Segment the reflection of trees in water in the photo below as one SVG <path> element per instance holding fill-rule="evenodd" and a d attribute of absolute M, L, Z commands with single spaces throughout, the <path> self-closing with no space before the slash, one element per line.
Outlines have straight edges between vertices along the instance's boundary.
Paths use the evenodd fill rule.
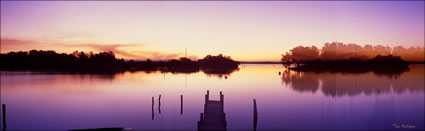
<path fill-rule="evenodd" d="M 312 92 L 312 93 L 316 92 L 319 87 L 319 82 L 315 75 L 317 74 L 306 75 L 303 73 L 297 72 L 285 71 L 282 75 L 282 80 L 285 84 L 289 85 L 289 84 L 293 86 L 291 87 L 300 87 L 298 88 L 292 88 L 295 90 L 301 92 Z"/>
<path fill-rule="evenodd" d="M 424 66 L 420 65 L 421 66 L 412 66 L 410 71 L 399 74 L 389 74 L 394 77 L 382 77 L 382 75 L 370 72 L 362 73 L 347 73 L 323 72 L 319 73 L 315 72 L 297 72 L 288 70 L 283 72 L 282 77 L 282 82 L 288 85 L 291 85 L 292 89 L 299 92 L 316 92 L 320 85 L 320 90 L 327 96 L 354 96 L 362 94 L 369 95 L 374 94 L 387 93 L 393 91 L 397 93 L 403 93 L 407 91 L 414 92 L 419 92 L 424 91 Z"/>
<path fill-rule="evenodd" d="M 87 74 L 83 75 L 78 75 L 81 80 L 87 79 L 92 80 L 111 80 L 115 79 L 116 75 L 107 74 L 99 75 L 100 74 L 94 75 Z"/>
<path fill-rule="evenodd" d="M 208 76 L 208 77 L 213 76 L 221 78 L 225 77 L 226 79 L 231 74 L 236 71 L 239 71 L 239 68 L 235 69 L 163 69 L 153 70 L 133 71 L 129 71 L 130 73 L 143 72 L 147 74 L 156 73 L 162 73 L 183 74 L 190 74 L 197 73 L 201 71 Z M 2 75 L 18 75 L 39 74 L 71 74 L 70 76 L 76 77 L 82 80 L 112 80 L 116 78 L 116 77 L 125 73 L 126 72 L 119 72 L 107 74 L 94 74 L 90 73 L 62 72 L 12 72 L 1 72 Z"/>
<path fill-rule="evenodd" d="M 197 73 L 201 71 L 202 72 L 208 76 L 216 76 L 220 78 L 222 78 L 224 76 L 226 78 L 231 74 L 236 71 L 239 71 L 239 68 L 233 69 L 215 68 L 200 68 L 196 69 L 172 69 L 174 70 L 166 69 L 160 69 L 160 72 L 163 73 L 181 74 L 188 74 Z"/>
<path fill-rule="evenodd" d="M 353 63 L 346 62 L 348 63 L 340 62 L 327 62 L 325 63 L 313 63 L 289 67 L 290 70 L 301 72 L 307 72 L 324 73 L 328 72 L 335 73 L 343 73 L 358 74 L 372 72 L 379 76 L 396 77 L 405 72 L 409 71 L 409 65 L 407 64 L 398 63 L 390 64 L 392 63 L 383 64 L 385 63 L 380 64 L 366 63 L 357 63 L 351 62 Z"/>
<path fill-rule="evenodd" d="M 391 83 L 390 79 L 383 77 L 378 77 L 372 73 L 358 74 L 340 74 L 336 73 L 332 74 L 328 73 L 329 74 L 324 74 L 322 78 L 318 78 L 322 80 L 322 92 L 327 96 L 343 96 L 347 95 L 352 96 L 358 95 L 362 93 L 369 95 L 375 93 L 387 92 L 391 90 Z"/>
<path fill-rule="evenodd" d="M 205 68 L 201 70 L 205 73 L 203 74 L 206 74 L 208 76 L 216 76 L 220 78 L 223 78 L 223 75 L 227 80 L 227 76 L 228 76 L 232 73 L 236 71 L 239 71 L 239 68 L 235 69 L 221 69 Z"/>

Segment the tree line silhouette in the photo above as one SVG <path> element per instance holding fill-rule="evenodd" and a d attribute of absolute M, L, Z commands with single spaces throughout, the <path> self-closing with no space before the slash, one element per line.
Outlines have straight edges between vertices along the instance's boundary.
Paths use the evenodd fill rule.
<path fill-rule="evenodd" d="M 412 63 L 425 63 L 424 56 L 425 58 L 424 48 L 414 47 L 406 48 L 399 46 L 392 48 L 387 46 L 377 45 L 376 46 L 368 45 L 362 46 L 354 44 L 346 44 L 335 42 L 327 43 L 319 50 L 315 45 L 310 47 L 298 46 L 294 48 L 282 55 L 281 62 L 291 70 L 307 72 L 350 72 L 354 73 L 367 72 L 371 71 L 383 74 L 392 73 L 401 73 L 409 70 L 408 65 Z"/>
<path fill-rule="evenodd" d="M 402 46 L 397 46 L 393 48 L 386 46 L 378 45 L 374 46 L 370 45 L 361 46 L 356 44 L 346 44 L 338 42 L 333 42 L 331 43 L 327 43 L 319 50 L 316 46 L 306 47 L 302 46 L 298 46 L 283 54 L 281 59 L 282 63 L 287 64 L 297 64 L 320 63 L 376 63 L 403 63 L 407 62 L 412 63 L 424 63 L 425 59 L 424 48 L 415 47 L 405 48 Z"/>
<path fill-rule="evenodd" d="M 0 54 L 0 70 L 29 70 L 52 71 L 65 71 L 87 73 L 114 73 L 128 71 L 136 71 L 140 70 L 149 71 L 178 72 L 186 73 L 195 72 L 202 70 L 206 70 L 205 73 L 210 74 L 230 73 L 238 68 L 239 62 L 232 60 L 231 57 L 220 54 L 216 56 L 208 55 L 202 59 L 195 61 L 193 61 L 187 58 L 183 57 L 179 59 L 174 59 L 166 61 L 153 61 L 149 59 L 145 61 L 136 61 L 132 60 L 126 61 L 123 59 L 116 58 L 114 53 L 110 51 L 109 52 L 89 53 L 76 51 L 70 54 L 64 53 L 58 53 L 50 50 L 46 51 L 40 50 L 32 50 L 28 51 L 11 52 L 4 54 Z"/>

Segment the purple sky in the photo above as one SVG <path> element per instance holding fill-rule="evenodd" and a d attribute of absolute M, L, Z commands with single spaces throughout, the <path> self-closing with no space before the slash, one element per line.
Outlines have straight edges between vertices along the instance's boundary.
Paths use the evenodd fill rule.
<path fill-rule="evenodd" d="M 234 1 L 230 2 L 218 1 L 164 1 L 160 2 L 142 1 L 25 1 L 18 2 L 10 1 L 1 1 L 1 26 L 2 52 L 18 50 L 41 49 L 51 49 L 61 52 L 71 52 L 75 50 L 96 51 L 116 51 L 120 57 L 138 59 L 150 58 L 157 59 L 165 59 L 184 55 L 184 49 L 188 47 L 189 55 L 195 57 L 202 57 L 208 54 L 215 54 L 222 53 L 238 60 L 279 60 L 281 54 L 298 45 L 315 45 L 320 47 L 326 42 L 338 41 L 346 43 L 369 44 L 375 45 L 379 44 L 393 46 L 399 45 L 424 47 L 424 1 L 389 1 L 385 2 L 367 1 L 321 1 L 317 2 L 305 1 Z"/>

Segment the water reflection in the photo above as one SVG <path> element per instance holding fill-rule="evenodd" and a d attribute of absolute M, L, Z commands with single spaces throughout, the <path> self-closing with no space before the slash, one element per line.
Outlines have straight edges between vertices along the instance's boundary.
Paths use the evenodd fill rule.
<path fill-rule="evenodd" d="M 121 76 L 127 73 L 138 73 L 143 72 L 143 73 L 148 75 L 150 74 L 161 73 L 165 75 L 166 73 L 177 74 L 192 74 L 200 72 L 203 72 L 206 76 L 211 77 L 225 78 L 225 79 L 233 73 L 239 71 L 239 68 L 235 69 L 210 69 L 206 68 L 208 69 L 176 69 L 170 70 L 170 69 L 148 70 L 137 71 L 117 72 L 101 73 L 79 72 L 55 72 L 47 71 L 41 72 L 29 71 L 25 72 L 19 71 L 20 72 L 8 71 L 4 71 L 0 72 L 0 75 L 5 76 L 18 76 L 39 75 L 67 75 L 67 76 L 82 80 L 102 80 L 111 81 L 115 79 L 119 76 Z"/>
<path fill-rule="evenodd" d="M 413 65 L 409 70 L 409 72 L 405 72 L 400 74 L 387 74 L 382 77 L 382 74 L 378 74 L 375 72 L 352 73 L 342 72 L 301 72 L 289 70 L 284 70 L 281 77 L 283 83 L 287 85 L 297 92 L 309 92 L 314 93 L 319 89 L 327 96 L 355 96 L 361 94 L 369 95 L 374 94 L 388 93 L 392 91 L 398 93 L 402 93 L 406 91 L 417 92 L 424 92 L 424 82 L 418 82 L 424 80 L 424 66 L 417 66 Z"/>
<path fill-rule="evenodd" d="M 423 130 L 424 115 L 423 94 L 424 65 L 411 66 L 409 71 L 392 78 L 371 72 L 361 73 L 299 72 L 287 70 L 280 65 L 244 65 L 241 70 L 232 74 L 232 79 L 222 80 L 211 78 L 201 73 L 170 75 L 166 73 L 152 72 L 148 74 L 144 72 L 116 74 L 112 80 L 86 75 L 87 76 L 61 74 L 49 75 L 32 74 L 22 75 L 2 75 L 1 84 L 1 101 L 8 104 L 8 130 L 51 130 L 84 129 L 111 127 L 128 127 L 138 130 L 197 130 L 200 112 L 202 120 L 206 118 L 204 109 L 206 101 L 198 98 L 204 97 L 206 90 L 217 93 L 208 96 L 208 100 L 213 99 L 219 100 L 219 90 L 226 94 L 226 108 L 223 107 L 227 130 L 266 130 L 270 129 L 281 130 L 378 130 L 391 130 L 393 122 L 399 125 L 406 124 L 416 126 L 418 130 Z M 395 116 L 395 121 L 391 116 Z M 393 94 L 394 99 L 390 98 Z"/>
<path fill-rule="evenodd" d="M 405 72 L 409 71 L 410 69 L 408 64 L 339 64 L 335 65 L 329 64 L 306 64 L 308 65 L 292 66 L 287 66 L 287 68 L 294 71 L 303 72 L 308 72 L 323 73 L 327 72 L 336 73 L 345 73 L 358 74 L 372 72 L 377 75 L 381 76 L 396 77 Z"/>
<path fill-rule="evenodd" d="M 202 71 L 208 76 L 215 76 L 219 78 L 223 78 L 223 75 L 226 80 L 228 76 L 232 73 L 236 71 L 239 71 L 239 68 L 235 69 L 203 69 Z"/>
<path fill-rule="evenodd" d="M 396 118 L 396 114 L 394 110 L 394 101 L 392 95 L 388 100 L 381 98 L 377 97 L 375 97 L 375 102 L 373 112 L 372 112 L 368 123 L 369 125 L 368 126 L 369 130 L 378 130 L 389 129 L 393 128 L 393 123 L 397 122 Z"/>
<path fill-rule="evenodd" d="M 195 73 L 202 72 L 206 75 L 210 77 L 212 76 L 215 77 L 221 78 L 225 77 L 227 79 L 228 76 L 234 72 L 239 71 L 239 68 L 235 69 L 221 69 L 207 68 L 203 68 L 201 69 L 181 69 L 177 70 L 173 69 L 174 70 L 166 69 L 160 69 L 159 71 L 162 73 L 182 74 L 190 74 Z"/>
<path fill-rule="evenodd" d="M 22 72 L 6 71 L 2 71 L 0 74 L 2 76 L 26 76 L 33 75 L 31 76 L 42 75 L 65 75 L 71 77 L 75 79 L 84 80 L 112 80 L 116 78 L 116 76 L 122 75 L 123 73 L 124 72 L 120 72 L 111 74 L 93 74 L 85 73 L 67 72 L 38 72 L 32 71 Z"/>

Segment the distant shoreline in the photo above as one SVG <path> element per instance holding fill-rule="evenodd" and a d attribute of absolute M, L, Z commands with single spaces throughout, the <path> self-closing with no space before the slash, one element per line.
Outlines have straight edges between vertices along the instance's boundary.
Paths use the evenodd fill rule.
<path fill-rule="evenodd" d="M 132 60 L 124 61 L 124 59 L 116 58 L 114 52 L 101 52 L 97 53 L 73 52 L 72 54 L 58 53 L 49 50 L 45 51 L 41 50 L 32 50 L 28 51 L 10 52 L 6 54 L 0 54 L 0 70 L 9 71 L 27 70 L 34 71 L 54 71 L 67 72 L 90 73 L 115 73 L 127 71 L 156 71 L 178 73 L 192 73 L 202 71 L 208 74 L 228 74 L 238 69 L 239 62 L 232 60 L 230 56 L 225 56 L 221 54 L 214 56 L 208 55 L 201 59 L 194 61 L 185 57 L 178 59 L 174 59 L 167 61 L 152 61 L 148 59 L 145 61 L 136 61 Z"/>
<path fill-rule="evenodd" d="M 263 62 L 255 62 L 243 61 L 239 61 L 240 64 L 277 64 L 286 65 L 281 62 L 271 62 L 267 61 Z M 424 65 L 425 63 L 425 62 L 406 62 L 406 64 L 413 65 L 417 64 L 422 65 Z M 361 63 L 364 64 L 371 64 L 369 63 Z"/>
<path fill-rule="evenodd" d="M 282 62 L 268 61 L 254 61 L 256 62 L 250 61 L 239 61 L 240 64 L 282 64 Z"/>

